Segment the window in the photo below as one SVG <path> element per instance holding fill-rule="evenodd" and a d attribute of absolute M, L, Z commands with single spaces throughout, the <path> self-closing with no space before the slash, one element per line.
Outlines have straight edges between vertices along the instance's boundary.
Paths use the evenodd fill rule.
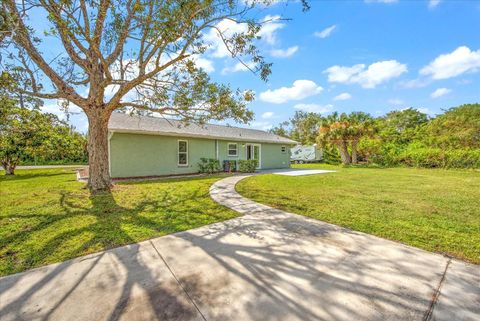
<path fill-rule="evenodd" d="M 178 140 L 178 165 L 181 166 L 188 166 L 188 142 L 185 140 Z"/>
<path fill-rule="evenodd" d="M 287 152 L 286 146 L 281 146 L 281 151 L 282 153 L 286 153 L 286 150 Z"/>
<path fill-rule="evenodd" d="M 237 143 L 228 143 L 228 156 L 238 156 L 238 152 Z"/>

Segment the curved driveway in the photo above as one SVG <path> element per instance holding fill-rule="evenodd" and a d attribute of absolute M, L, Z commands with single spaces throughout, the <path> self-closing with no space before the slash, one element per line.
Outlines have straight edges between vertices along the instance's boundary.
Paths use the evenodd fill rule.
<path fill-rule="evenodd" d="M 376 237 L 268 207 L 244 198 L 235 192 L 234 185 L 245 176 L 226 177 L 212 186 L 210 192 L 214 200 L 244 214 L 234 219 L 99 253 L 9 276 L 0 279 L 0 320 L 230 320 L 234 321 L 253 320 L 266 321 L 313 320 L 480 320 L 479 267 Z"/>

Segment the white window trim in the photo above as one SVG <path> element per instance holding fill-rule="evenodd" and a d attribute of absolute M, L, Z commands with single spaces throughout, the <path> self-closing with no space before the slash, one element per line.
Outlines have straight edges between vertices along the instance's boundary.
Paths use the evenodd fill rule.
<path fill-rule="evenodd" d="M 256 146 L 260 147 L 259 148 L 259 152 L 258 167 L 255 169 L 261 169 L 262 167 L 262 145 L 257 143 L 248 143 L 246 144 L 245 145 L 245 159 L 247 159 L 248 152 L 247 150 L 249 145 Z"/>
<path fill-rule="evenodd" d="M 188 154 L 189 148 L 188 144 L 188 140 L 177 140 L 177 166 L 182 167 L 190 166 L 187 164 L 189 163 L 188 160 L 189 159 Z M 180 159 L 180 153 L 185 154 L 186 154 L 186 164 L 181 164 L 179 163 Z M 181 142 L 185 142 L 186 144 L 186 152 L 180 152 L 179 143 Z"/>
<path fill-rule="evenodd" d="M 227 157 L 238 157 L 238 143 L 232 142 L 228 142 L 227 145 Z M 230 151 L 229 146 L 231 144 L 235 144 L 236 148 L 236 154 L 234 155 L 230 155 L 229 152 Z"/>
<path fill-rule="evenodd" d="M 288 153 L 287 152 L 287 146 L 286 145 L 282 145 L 281 148 L 281 152 L 284 154 Z M 282 150 L 285 149 L 285 151 Z"/>

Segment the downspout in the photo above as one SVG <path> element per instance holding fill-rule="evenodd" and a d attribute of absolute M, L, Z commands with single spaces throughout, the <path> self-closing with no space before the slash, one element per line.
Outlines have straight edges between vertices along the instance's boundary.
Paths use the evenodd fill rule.
<path fill-rule="evenodd" d="M 108 160 L 109 172 L 110 177 L 111 175 L 111 152 L 110 141 L 112 137 L 114 132 L 109 130 L 108 135 Z"/>

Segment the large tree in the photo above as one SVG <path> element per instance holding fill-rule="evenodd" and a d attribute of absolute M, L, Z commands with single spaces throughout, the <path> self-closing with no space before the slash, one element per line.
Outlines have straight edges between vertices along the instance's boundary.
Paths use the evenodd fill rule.
<path fill-rule="evenodd" d="M 316 143 L 316 138 L 318 134 L 320 120 L 322 119 L 321 115 L 313 112 L 296 111 L 294 115 L 290 120 L 292 129 L 290 134 L 293 139 L 299 142 L 304 145 L 308 145 Z"/>
<path fill-rule="evenodd" d="M 71 146 L 73 136 L 64 132 L 64 128 L 69 128 L 53 114 L 43 113 L 36 109 L 18 107 L 18 102 L 4 95 L 0 95 L 0 162 L 5 170 L 6 175 L 13 175 L 16 167 L 22 160 L 31 159 L 36 155 L 44 159 L 49 157 L 53 154 L 63 156 L 60 154 L 67 152 L 71 154 L 78 154 L 74 151 L 68 151 L 68 148 L 58 142 L 68 142 L 70 147 L 79 148 L 78 144 Z"/>
<path fill-rule="evenodd" d="M 363 137 L 368 136 L 375 132 L 373 118 L 368 114 L 361 112 L 353 112 L 349 114 L 344 113 L 340 114 L 335 112 L 330 115 L 321 118 L 319 126 L 317 141 L 322 145 L 331 144 L 337 147 L 343 164 L 347 165 L 352 163 L 356 164 L 358 162 L 357 157 L 357 147 L 359 142 Z"/>
<path fill-rule="evenodd" d="M 250 91 L 231 90 L 228 86 L 212 82 L 208 75 L 198 66 L 199 57 L 215 42 L 222 44 L 221 49 L 265 80 L 269 76 L 270 64 L 266 63 L 256 47 L 256 41 L 262 30 L 262 25 L 270 23 L 269 19 L 262 19 L 250 13 L 258 5 L 264 6 L 271 4 L 273 0 L 87 0 L 36 0 L 26 1 L 2 0 L 1 41 L 10 61 L 2 61 L 22 83 L 18 90 L 24 94 L 45 99 L 56 99 L 79 106 L 86 114 L 89 122 L 88 143 L 90 174 L 88 185 L 93 192 L 111 189 L 111 184 L 108 167 L 108 123 L 111 113 L 117 109 L 134 108 L 167 115 L 177 116 L 187 121 L 203 122 L 207 120 L 231 118 L 245 122 L 251 120 L 252 114 L 247 108 L 247 103 L 254 98 Z M 29 15 L 48 18 L 50 26 L 43 34 L 37 33 L 29 23 Z M 58 54 L 52 57 L 42 50 L 41 43 L 54 36 L 58 44 Z"/>

